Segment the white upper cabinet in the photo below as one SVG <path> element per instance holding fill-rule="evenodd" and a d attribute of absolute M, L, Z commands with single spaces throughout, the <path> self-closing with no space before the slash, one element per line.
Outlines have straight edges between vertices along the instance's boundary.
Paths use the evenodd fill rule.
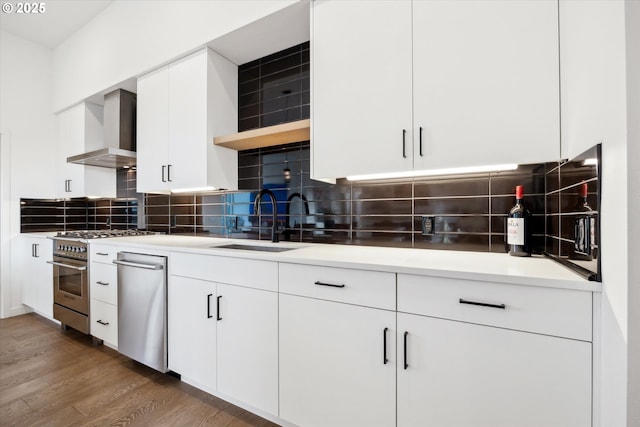
<path fill-rule="evenodd" d="M 409 170 L 413 167 L 411 139 L 412 132 L 411 103 L 412 96 L 411 1 L 340 1 L 316 0 L 312 7 L 313 18 L 311 40 L 312 62 L 312 173 L 314 178 L 333 178 L 365 173 Z M 403 130 L 405 140 L 403 157 Z"/>
<path fill-rule="evenodd" d="M 213 146 L 213 136 L 235 133 L 237 129 L 237 67 L 210 49 L 206 48 L 139 78 L 137 100 L 137 149 L 138 153 L 137 178 L 137 192 L 165 192 L 176 190 L 215 188 L 237 189 L 237 151 Z"/>
<path fill-rule="evenodd" d="M 170 185 L 166 179 L 169 147 L 168 118 L 168 67 L 163 67 L 138 79 L 137 86 L 137 192 L 168 191 Z"/>
<path fill-rule="evenodd" d="M 533 163 L 557 160 L 559 155 L 558 13 L 556 0 L 526 0 L 512 1 L 475 0 L 471 1 L 413 1 L 413 66 L 415 170 L 513 163 Z M 420 150 L 420 128 L 422 128 L 422 150 Z"/>
<path fill-rule="evenodd" d="M 612 141 L 620 141 L 626 139 L 625 38 L 625 10 L 624 2 L 573 0 L 560 0 L 559 16 L 560 34 L 560 70 L 562 127 L 561 144 L 562 150 L 560 158 L 567 159 L 573 158 L 597 144 Z"/>
<path fill-rule="evenodd" d="M 313 2 L 312 53 L 313 86 L 312 154 L 313 177 L 319 179 L 353 175 L 509 163 L 530 163 L 557 159 L 559 155 L 559 102 L 557 1 L 551 0 L 507 2 L 503 1 L 318 1 Z"/>
<path fill-rule="evenodd" d="M 56 197 L 116 197 L 116 173 L 114 169 L 68 163 L 66 158 L 103 147 L 103 107 L 99 105 L 85 102 L 58 113 L 58 146 L 56 180 Z"/>

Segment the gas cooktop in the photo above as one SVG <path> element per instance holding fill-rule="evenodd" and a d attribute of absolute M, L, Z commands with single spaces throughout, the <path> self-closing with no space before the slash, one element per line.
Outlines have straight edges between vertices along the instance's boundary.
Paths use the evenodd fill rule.
<path fill-rule="evenodd" d="M 147 235 L 160 234 L 157 232 L 144 230 L 132 229 L 118 230 L 112 229 L 110 230 L 86 230 L 76 231 L 58 232 L 55 237 L 71 239 L 93 239 L 117 237 L 142 236 Z"/>

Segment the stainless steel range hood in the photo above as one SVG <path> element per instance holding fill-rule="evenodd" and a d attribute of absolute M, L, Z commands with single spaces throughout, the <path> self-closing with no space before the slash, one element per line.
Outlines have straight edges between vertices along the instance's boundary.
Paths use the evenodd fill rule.
<path fill-rule="evenodd" d="M 121 89 L 105 94 L 104 111 L 104 137 L 105 147 L 100 149 L 73 156 L 67 158 L 67 162 L 86 165 L 113 168 L 131 167 L 136 165 L 136 95 Z"/>

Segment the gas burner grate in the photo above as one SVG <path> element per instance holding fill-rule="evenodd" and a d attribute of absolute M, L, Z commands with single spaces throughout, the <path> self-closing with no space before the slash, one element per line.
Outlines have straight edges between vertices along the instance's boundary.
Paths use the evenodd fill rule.
<path fill-rule="evenodd" d="M 118 230 L 113 229 L 111 230 L 86 230 L 78 231 L 58 232 L 56 237 L 80 239 L 93 239 L 117 237 L 142 236 L 147 235 L 159 234 L 156 232 L 145 230 L 132 229 Z"/>

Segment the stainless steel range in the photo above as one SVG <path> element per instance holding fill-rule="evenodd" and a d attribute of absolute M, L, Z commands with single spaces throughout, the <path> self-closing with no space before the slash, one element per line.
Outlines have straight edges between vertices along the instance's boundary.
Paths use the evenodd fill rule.
<path fill-rule="evenodd" d="M 54 304 L 53 309 L 54 318 L 61 322 L 63 329 L 70 327 L 86 334 L 89 334 L 89 301 L 87 241 L 95 239 L 115 237 L 140 236 L 158 233 L 144 230 L 130 229 L 132 230 L 103 230 L 58 232 L 57 236 L 53 238 L 53 261 L 46 261 L 53 265 Z"/>

